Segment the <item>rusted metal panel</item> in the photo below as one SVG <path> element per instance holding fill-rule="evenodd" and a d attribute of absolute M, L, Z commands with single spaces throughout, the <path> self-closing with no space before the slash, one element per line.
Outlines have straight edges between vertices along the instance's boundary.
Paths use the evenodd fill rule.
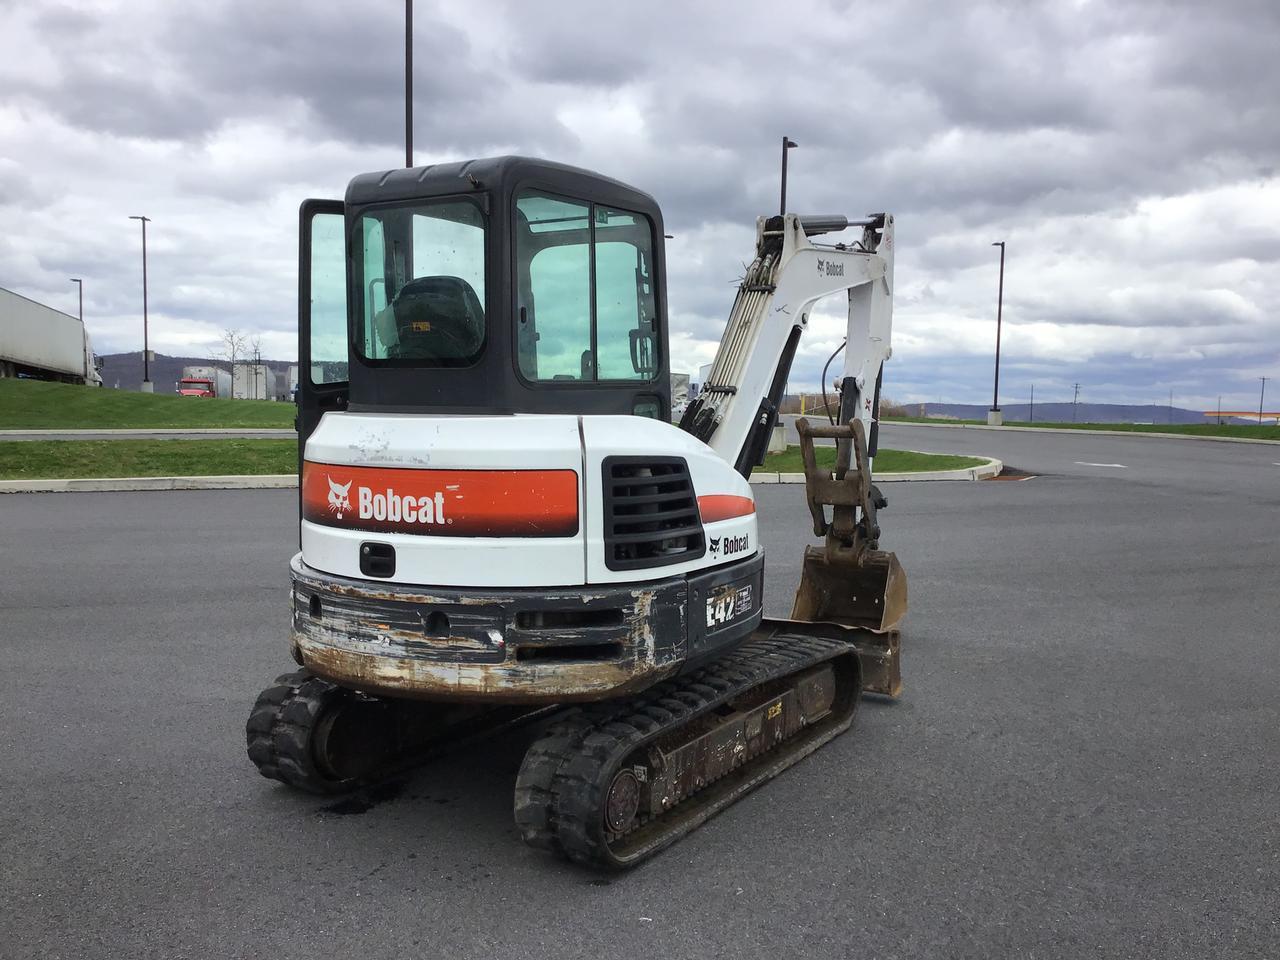
<path fill-rule="evenodd" d="M 306 667 L 337 684 L 389 696 L 425 699 L 466 699 L 516 703 L 549 703 L 596 699 L 638 691 L 677 671 L 685 658 L 687 629 L 687 582 L 682 578 L 618 588 L 540 591 L 443 591 L 354 581 L 312 571 L 295 558 L 292 646 Z"/>

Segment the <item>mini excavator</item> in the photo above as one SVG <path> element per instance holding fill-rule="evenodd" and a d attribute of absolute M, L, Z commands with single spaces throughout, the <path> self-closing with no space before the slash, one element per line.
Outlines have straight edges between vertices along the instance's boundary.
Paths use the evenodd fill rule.
<path fill-rule="evenodd" d="M 291 559 L 292 655 L 299 666 L 262 691 L 247 722 L 248 755 L 264 776 L 319 795 L 354 790 L 402 772 L 442 748 L 505 729 L 536 710 L 548 715 L 522 761 L 514 796 L 515 821 L 525 841 L 583 864 L 618 870 L 641 862 L 851 726 L 862 693 L 900 694 L 899 626 L 906 609 L 906 578 L 894 554 L 879 549 L 881 496 L 871 481 L 883 365 L 891 353 L 894 218 L 773 215 L 757 220 L 755 256 L 741 282 L 707 383 L 672 424 L 663 216 L 652 197 L 613 179 L 558 163 L 510 156 L 362 174 L 349 182 L 344 201 L 307 200 L 300 210 L 299 357 L 300 551 Z M 835 413 L 824 422 L 797 421 L 814 532 L 789 620 L 764 618 L 764 558 L 749 474 L 764 459 L 793 358 L 818 300 L 847 295 L 847 339 Z M 835 468 L 818 464 L 814 441 L 835 443 Z M 857 239 L 822 244 L 813 238 L 847 231 Z"/>

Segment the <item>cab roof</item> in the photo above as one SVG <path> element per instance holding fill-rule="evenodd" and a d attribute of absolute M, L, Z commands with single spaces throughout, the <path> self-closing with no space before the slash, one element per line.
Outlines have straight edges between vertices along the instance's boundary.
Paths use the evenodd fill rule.
<path fill-rule="evenodd" d="M 523 184 L 570 197 L 618 205 L 633 210 L 657 213 L 658 207 L 652 196 L 617 180 L 585 169 L 541 159 L 510 155 L 361 174 L 351 180 L 346 191 L 346 203 L 352 206 L 489 190 L 494 196 L 512 192 Z"/>

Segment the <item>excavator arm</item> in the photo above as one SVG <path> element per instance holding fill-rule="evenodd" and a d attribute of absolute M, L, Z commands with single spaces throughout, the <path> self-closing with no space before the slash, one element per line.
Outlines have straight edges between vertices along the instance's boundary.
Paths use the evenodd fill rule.
<path fill-rule="evenodd" d="M 790 214 L 758 220 L 756 256 L 741 284 L 723 338 L 706 383 L 680 423 L 681 428 L 703 440 L 746 477 L 764 458 L 794 355 L 817 301 L 846 291 L 848 311 L 839 415 L 832 424 L 812 425 L 802 418 L 797 424 L 805 469 L 806 493 L 815 535 L 825 538 L 823 545 L 806 547 L 801 581 L 790 618 L 794 621 L 836 623 L 865 630 L 879 638 L 860 645 L 867 689 L 895 696 L 901 689 L 897 627 L 907 608 L 907 580 L 894 554 L 879 549 L 878 509 L 886 503 L 870 480 L 875 449 L 882 366 L 891 354 L 893 259 L 893 218 L 885 213 L 852 223 L 844 217 L 807 217 Z M 809 238 L 850 228 L 862 226 L 861 241 L 820 245 Z M 814 441 L 836 443 L 835 468 L 817 462 Z"/>
<path fill-rule="evenodd" d="M 741 283 L 716 357 L 706 382 L 680 422 L 680 426 L 709 445 L 745 477 L 762 462 L 795 353 L 817 301 L 842 292 L 847 293 L 846 345 L 841 390 L 840 423 L 860 419 L 874 456 L 880 371 L 891 354 L 893 259 L 893 217 L 881 213 L 856 222 L 841 216 L 803 216 L 789 214 L 757 220 L 757 254 Z M 817 244 L 809 238 L 862 226 L 862 239 L 851 243 Z"/>

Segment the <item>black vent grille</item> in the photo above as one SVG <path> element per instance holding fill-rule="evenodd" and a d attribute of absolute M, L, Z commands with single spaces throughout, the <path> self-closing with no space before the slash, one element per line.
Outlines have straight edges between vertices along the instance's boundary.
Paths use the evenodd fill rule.
<path fill-rule="evenodd" d="M 675 457 L 615 457 L 606 457 L 603 462 L 604 498 L 604 537 L 606 565 L 611 571 L 661 566 L 697 559 L 705 553 L 705 542 L 696 496 L 685 459 Z"/>

